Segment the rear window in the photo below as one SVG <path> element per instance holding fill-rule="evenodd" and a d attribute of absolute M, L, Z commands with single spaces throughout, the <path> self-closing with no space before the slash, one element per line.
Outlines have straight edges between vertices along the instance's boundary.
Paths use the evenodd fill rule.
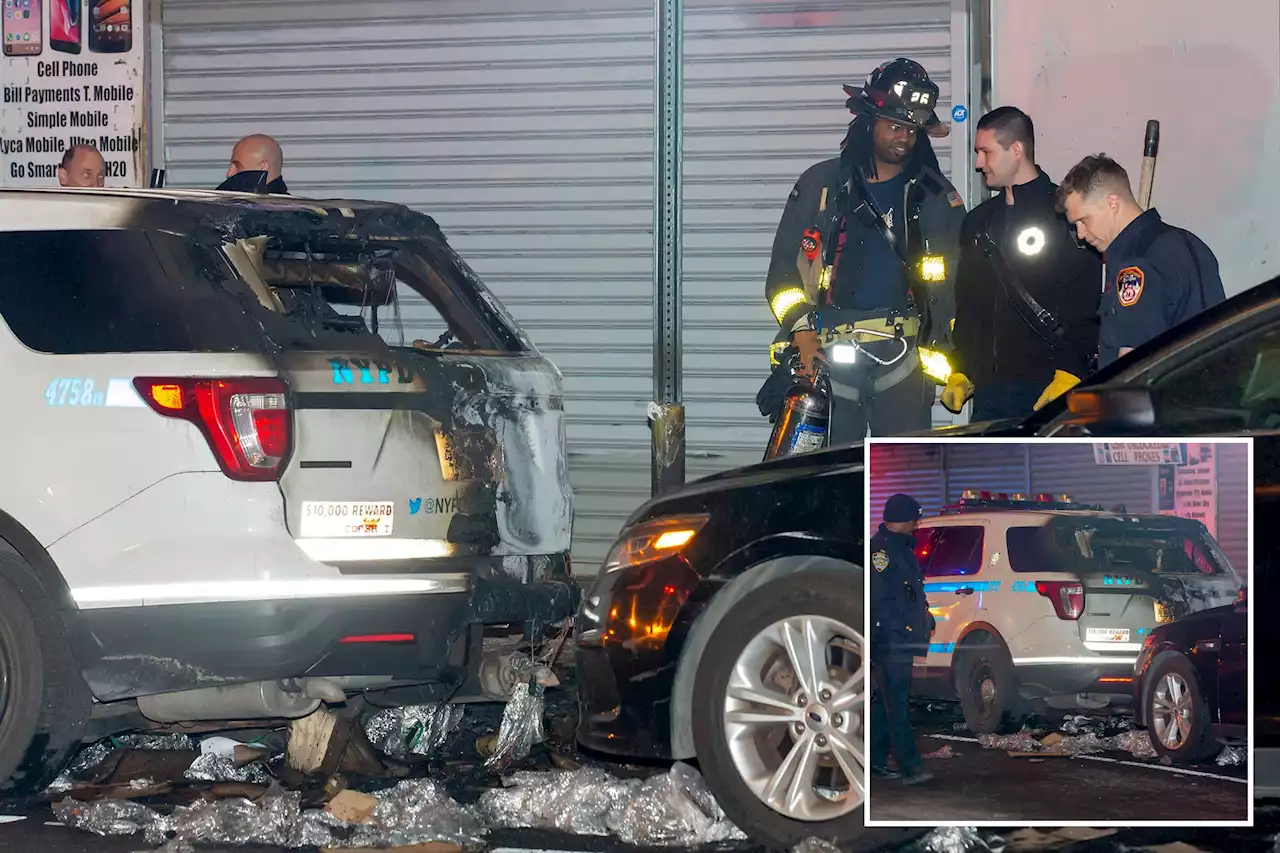
<path fill-rule="evenodd" d="M 1147 573 L 1170 575 L 1219 575 L 1231 571 L 1220 551 L 1207 536 L 1190 535 L 1181 531 L 1100 529 L 1087 526 L 1050 526 L 1009 527 L 1006 536 L 1010 565 L 1014 572 L 1097 572 L 1122 574 Z"/>
<path fill-rule="evenodd" d="M 977 574 L 981 566 L 983 554 L 984 528 L 980 526 L 946 526 L 933 528 L 919 528 L 916 532 L 915 554 L 924 577 L 945 577 Z"/>
<path fill-rule="evenodd" d="M 260 267 L 263 279 L 283 302 L 288 318 L 311 327 L 378 335 L 390 346 L 411 346 L 426 350 L 458 350 L 478 352 L 522 353 L 533 349 L 513 319 L 464 262 L 445 244 L 427 239 L 406 243 L 388 241 L 330 246 L 319 252 L 274 238 Z"/>
<path fill-rule="evenodd" d="M 194 245 L 178 235 L 156 231 L 122 230 L 0 232 L 0 317 L 21 343 L 34 350 L 55 355 L 122 352 L 263 351 L 266 345 L 263 328 L 251 319 L 253 296 L 246 290 L 213 286 L 218 258 L 197 258 Z"/>

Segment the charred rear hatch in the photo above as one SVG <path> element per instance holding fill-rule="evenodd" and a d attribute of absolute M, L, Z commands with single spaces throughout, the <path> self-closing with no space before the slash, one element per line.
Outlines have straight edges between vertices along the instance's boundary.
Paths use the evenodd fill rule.
<path fill-rule="evenodd" d="M 306 330 L 319 345 L 284 345 L 276 357 L 296 411 L 296 446 L 281 482 L 290 533 L 317 559 L 351 572 L 460 571 L 476 565 L 475 559 L 564 554 L 568 550 L 572 508 L 566 463 L 561 376 L 555 366 L 540 355 L 505 309 L 447 243 L 430 218 L 396 208 L 375 216 L 345 209 L 245 217 L 223 248 L 236 268 L 292 328 Z"/>
<path fill-rule="evenodd" d="M 1039 532 L 1030 534 L 1046 568 L 1077 575 L 1084 592 L 1084 609 L 1077 621 L 1080 638 L 1087 648 L 1099 654 L 1132 657 L 1155 626 L 1199 611 L 1233 603 L 1242 583 L 1209 530 L 1200 521 L 1164 516 L 1122 517 L 1063 515 L 1052 518 Z"/>

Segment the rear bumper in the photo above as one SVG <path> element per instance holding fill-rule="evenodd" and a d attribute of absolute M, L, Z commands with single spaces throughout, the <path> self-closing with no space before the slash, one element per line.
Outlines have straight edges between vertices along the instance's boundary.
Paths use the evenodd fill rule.
<path fill-rule="evenodd" d="M 78 612 L 80 665 L 93 694 L 102 701 L 225 684 L 309 676 L 366 676 L 411 681 L 464 681 L 479 662 L 478 638 L 473 625 L 560 621 L 574 614 L 580 595 L 571 580 L 549 580 L 531 583 L 476 579 L 470 592 L 453 592 L 108 608 Z"/>
<path fill-rule="evenodd" d="M 1129 705 L 1132 701 L 1134 665 L 1133 660 L 1123 660 L 1116 661 L 1026 664 L 1014 666 L 1020 687 L 1024 692 L 1034 696 L 1072 695 L 1081 693 L 1104 694 L 1119 704 Z"/>

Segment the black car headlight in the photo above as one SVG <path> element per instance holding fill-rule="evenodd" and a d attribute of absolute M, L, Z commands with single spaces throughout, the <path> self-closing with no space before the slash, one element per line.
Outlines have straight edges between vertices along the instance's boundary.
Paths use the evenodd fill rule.
<path fill-rule="evenodd" d="M 585 644 L 598 643 L 607 636 L 617 637 L 664 636 L 697 576 L 683 560 L 662 562 L 683 554 L 710 518 L 705 515 L 680 515 L 645 521 L 625 529 L 609 552 L 589 593 L 583 600 L 579 615 L 579 641 Z"/>
<path fill-rule="evenodd" d="M 688 545 L 707 522 L 708 515 L 688 515 L 662 518 L 640 523 L 624 530 L 603 563 L 600 573 L 604 574 L 639 565 L 679 553 Z"/>

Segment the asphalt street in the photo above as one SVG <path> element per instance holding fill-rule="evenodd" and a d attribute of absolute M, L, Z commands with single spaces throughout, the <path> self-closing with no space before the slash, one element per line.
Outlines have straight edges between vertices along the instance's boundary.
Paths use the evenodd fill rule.
<path fill-rule="evenodd" d="M 1220 767 L 1213 763 L 1186 768 L 1164 766 L 1156 759 L 1138 759 L 1123 751 L 1071 757 L 1012 757 L 1005 750 L 983 748 L 971 734 L 934 724 L 917 728 L 918 743 L 925 754 L 949 745 L 952 757 L 926 759 L 926 769 L 936 776 L 931 782 L 908 788 L 896 780 L 870 782 L 870 819 L 880 822 L 933 820 L 946 822 L 1139 821 L 1248 820 L 1247 766 Z"/>

